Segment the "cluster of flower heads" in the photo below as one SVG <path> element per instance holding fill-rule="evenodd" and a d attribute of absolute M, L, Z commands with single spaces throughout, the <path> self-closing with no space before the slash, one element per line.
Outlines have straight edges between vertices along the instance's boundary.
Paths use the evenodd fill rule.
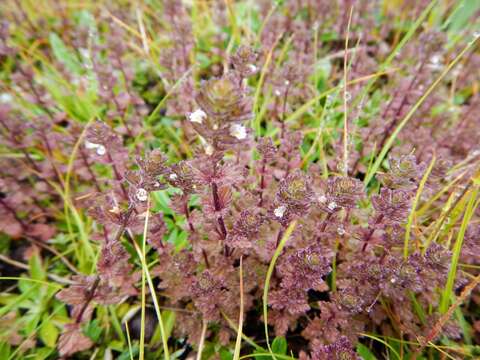
<path fill-rule="evenodd" d="M 379 193 L 371 196 L 371 206 L 366 205 L 368 197 L 361 181 L 351 177 L 333 175 L 325 179 L 313 170 L 307 175 L 299 166 L 299 162 L 283 162 L 287 149 L 295 148 L 296 134 L 290 133 L 277 145 L 270 138 L 259 139 L 257 149 L 241 146 L 243 140 L 224 132 L 233 124 L 245 127 L 239 106 L 248 102 L 248 89 L 239 92 L 241 100 L 218 106 L 214 102 L 222 97 L 224 86 L 236 86 L 235 76 L 227 74 L 202 85 L 197 96 L 206 113 L 200 117 L 204 128 L 197 132 L 214 149 L 211 153 L 202 147 L 195 158 L 170 165 L 158 150 L 153 150 L 144 158 L 137 159 L 135 170 L 126 171 L 110 191 L 90 201 L 90 213 L 106 230 L 97 267 L 97 277 L 75 278 L 77 284 L 59 292 L 58 298 L 72 305 L 72 324 L 62 336 L 62 342 L 68 342 L 70 336 L 79 335 L 81 322 L 88 320 L 94 304 L 119 303 L 136 294 L 138 276 L 121 241 L 123 232 L 129 241 L 134 241 L 135 234 L 141 233 L 150 193 L 170 187 L 180 190 L 171 198 L 171 208 L 186 219 L 182 229 L 188 234 L 189 246 L 178 251 L 165 238 L 164 213 L 152 214 L 146 238 L 161 262 L 152 273 L 160 279 L 159 289 L 166 306 L 186 308 L 196 320 L 186 319 L 175 331 L 178 336 L 186 336 L 193 343 L 199 340 L 202 320 L 210 324 L 207 337 L 216 334 L 225 345 L 234 335 L 226 319 L 236 319 L 239 313 L 239 258 L 243 259 L 244 313 L 255 312 L 255 304 L 262 296 L 267 267 L 287 227 L 295 220 L 298 224 L 281 255 L 270 283 L 268 321 L 276 335 L 284 335 L 291 331 L 299 331 L 310 343 L 310 354 L 304 349 L 300 353 L 302 358 L 321 359 L 355 358 L 354 345 L 360 338 L 359 334 L 372 326 L 393 331 L 399 328 L 414 339 L 428 324 L 411 308 L 409 300 L 413 295 L 421 305 L 438 303 L 438 288 L 444 285 L 451 254 L 439 244 L 416 248 L 419 239 L 412 241 L 407 257 L 403 258 L 404 227 L 425 166 L 417 163 L 413 154 L 389 159 L 389 171 L 378 177 L 382 184 Z M 95 122 L 87 133 L 86 147 L 105 146 L 106 157 L 119 139 L 103 124 Z M 261 155 L 252 163 L 249 159 L 255 150 Z M 199 114 L 187 115 L 187 122 Z M 193 196 L 200 200 L 192 204 Z"/>
<path fill-rule="evenodd" d="M 233 57 L 231 61 L 233 69 L 220 77 L 209 80 L 204 82 L 195 97 L 196 102 L 199 108 L 188 114 L 188 119 L 197 133 L 202 137 L 207 155 L 211 155 L 216 151 L 222 151 L 247 140 L 248 134 L 244 122 L 252 118 L 252 102 L 248 90 L 246 79 L 257 72 L 255 53 L 249 48 L 241 47 Z"/>

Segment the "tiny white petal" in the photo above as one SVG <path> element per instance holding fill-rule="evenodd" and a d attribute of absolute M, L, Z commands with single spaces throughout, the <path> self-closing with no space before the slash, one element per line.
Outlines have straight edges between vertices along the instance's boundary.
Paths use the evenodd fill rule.
<path fill-rule="evenodd" d="M 317 198 L 317 199 L 320 203 L 325 204 L 327 201 L 327 199 L 325 195 L 322 195 Z"/>
<path fill-rule="evenodd" d="M 345 235 L 346 232 L 344 228 L 342 227 L 338 227 L 337 230 L 338 235 L 342 236 Z"/>
<path fill-rule="evenodd" d="M 141 188 L 139 188 L 136 192 L 136 197 L 138 200 L 143 202 L 147 200 L 148 198 L 148 193 L 145 189 Z"/>
<path fill-rule="evenodd" d="M 274 93 L 277 97 L 281 96 L 281 91 L 277 89 L 274 91 Z"/>
<path fill-rule="evenodd" d="M 395 278 L 391 278 L 390 282 L 392 283 L 396 283 L 396 279 Z"/>
<path fill-rule="evenodd" d="M 238 139 L 238 140 L 242 140 L 246 138 L 247 137 L 247 133 L 246 129 L 243 125 L 239 124 L 232 124 L 230 128 L 230 135 Z"/>
<path fill-rule="evenodd" d="M 204 119 L 206 119 L 207 115 L 202 109 L 198 109 L 193 112 L 189 114 L 188 113 L 188 117 L 189 121 L 197 123 L 202 124 Z"/>
<path fill-rule="evenodd" d="M 106 154 L 106 149 L 103 145 L 99 145 L 96 150 L 97 155 L 101 156 Z"/>
<path fill-rule="evenodd" d="M 87 140 L 85 142 L 85 148 L 90 149 L 95 149 L 99 147 L 101 145 L 94 143 L 91 142 Z"/>
<path fill-rule="evenodd" d="M 213 146 L 209 144 L 206 144 L 205 147 L 205 153 L 210 156 L 211 155 L 213 154 L 214 150 Z"/>
<path fill-rule="evenodd" d="M 11 95 L 8 93 L 2 93 L 0 96 L 0 102 L 5 103 L 10 103 L 13 99 L 12 95 Z"/>
<path fill-rule="evenodd" d="M 327 206 L 329 210 L 334 210 L 338 207 L 337 206 L 336 202 L 332 201 L 333 202 L 330 202 Z"/>
<path fill-rule="evenodd" d="M 290 81 L 289 80 L 285 80 L 284 84 L 286 85 L 284 86 L 288 86 L 290 83 Z"/>
<path fill-rule="evenodd" d="M 249 70 L 253 73 L 255 73 L 257 70 L 257 68 L 254 64 L 250 64 L 247 66 Z"/>
<path fill-rule="evenodd" d="M 172 180 L 176 180 L 178 178 L 177 174 L 173 173 L 169 175 L 169 179 Z"/>
<path fill-rule="evenodd" d="M 277 207 L 274 211 L 274 215 L 278 218 L 282 218 L 286 210 L 286 206 L 282 205 L 283 206 Z"/>
<path fill-rule="evenodd" d="M 121 211 L 119 207 L 118 206 L 114 206 L 114 207 L 108 210 L 110 212 L 115 214 L 119 214 Z"/>

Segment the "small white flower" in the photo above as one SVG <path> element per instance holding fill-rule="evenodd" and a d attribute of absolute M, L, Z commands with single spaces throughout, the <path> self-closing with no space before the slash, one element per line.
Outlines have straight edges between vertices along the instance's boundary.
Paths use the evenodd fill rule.
<path fill-rule="evenodd" d="M 106 149 L 103 145 L 99 145 L 96 150 L 97 155 L 102 156 L 106 154 Z"/>
<path fill-rule="evenodd" d="M 397 279 L 392 277 L 390 280 L 390 281 L 392 284 L 396 283 L 397 280 L 395 280 Z"/>
<path fill-rule="evenodd" d="M 341 226 L 337 228 L 337 232 L 339 236 L 341 236 L 345 235 L 346 232 L 345 229 Z"/>
<path fill-rule="evenodd" d="M 96 150 L 97 155 L 101 156 L 106 154 L 106 149 L 103 145 L 90 142 L 91 141 L 86 140 L 85 143 L 85 147 L 90 150 Z"/>
<path fill-rule="evenodd" d="M 108 210 L 111 213 L 116 214 L 120 214 L 121 212 L 120 208 L 118 206 L 114 206 L 114 207 Z"/>
<path fill-rule="evenodd" d="M 282 205 L 283 206 L 277 207 L 274 211 L 274 215 L 278 218 L 282 218 L 286 210 L 286 206 Z"/>
<path fill-rule="evenodd" d="M 193 112 L 188 114 L 188 117 L 189 121 L 197 123 L 202 124 L 204 119 L 206 119 L 207 115 L 202 109 L 198 109 Z"/>
<path fill-rule="evenodd" d="M 239 124 L 232 124 L 230 127 L 230 135 L 238 139 L 238 140 L 242 140 L 246 138 L 247 137 L 247 133 L 246 129 L 243 125 Z"/>
<path fill-rule="evenodd" d="M 172 180 L 176 180 L 178 178 L 177 174 L 173 173 L 169 175 L 169 179 Z"/>
<path fill-rule="evenodd" d="M 13 99 L 12 95 L 11 95 L 8 93 L 2 93 L 0 96 L 0 102 L 5 103 L 10 103 Z"/>
<path fill-rule="evenodd" d="M 93 143 L 87 140 L 85 142 L 85 148 L 88 149 L 94 149 L 98 148 L 99 144 Z"/>
<path fill-rule="evenodd" d="M 281 91 L 277 89 L 274 91 L 274 93 L 277 97 L 281 96 Z"/>
<path fill-rule="evenodd" d="M 480 155 L 480 150 L 477 149 L 477 150 L 472 151 L 471 154 L 472 157 L 476 157 Z"/>
<path fill-rule="evenodd" d="M 160 181 L 159 183 L 158 181 L 154 183 L 155 188 L 156 187 L 160 187 L 161 183 L 160 185 Z"/>
<path fill-rule="evenodd" d="M 434 54 L 430 59 L 431 64 L 435 65 L 439 65 L 442 59 L 442 57 L 438 54 Z"/>
<path fill-rule="evenodd" d="M 213 146 L 209 144 L 206 144 L 205 147 L 205 153 L 210 156 L 213 154 L 214 150 Z"/>
<path fill-rule="evenodd" d="M 328 209 L 333 211 L 334 210 L 338 207 L 337 206 L 336 202 L 332 201 L 327 205 L 327 207 Z"/>
<path fill-rule="evenodd" d="M 324 204 L 327 202 L 327 199 L 325 195 L 322 195 L 317 198 L 317 199 L 319 203 Z"/>
<path fill-rule="evenodd" d="M 247 65 L 247 66 L 250 72 L 254 73 L 257 72 L 257 68 L 254 64 L 251 64 Z"/>
<path fill-rule="evenodd" d="M 289 80 L 285 80 L 284 85 L 285 83 L 285 87 L 286 86 L 290 85 L 290 81 Z"/>
<path fill-rule="evenodd" d="M 136 197 L 138 200 L 143 202 L 147 200 L 148 198 L 148 193 L 145 189 L 141 188 L 139 188 L 136 192 Z"/>

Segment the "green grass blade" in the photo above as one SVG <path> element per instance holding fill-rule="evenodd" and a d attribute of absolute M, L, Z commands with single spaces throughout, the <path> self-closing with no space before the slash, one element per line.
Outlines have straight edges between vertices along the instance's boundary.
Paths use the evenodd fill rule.
<path fill-rule="evenodd" d="M 268 331 L 268 294 L 271 277 L 273 273 L 275 266 L 276 262 L 297 224 L 294 220 L 288 227 L 283 236 L 276 250 L 275 251 L 269 266 L 266 277 L 263 295 L 263 311 L 265 331 L 265 335 L 268 349 L 271 355 L 275 358 L 270 345 Z"/>
<path fill-rule="evenodd" d="M 453 293 L 454 284 L 457 272 L 458 263 L 466 231 L 472 217 L 478 205 L 477 197 L 479 190 L 478 186 L 475 186 L 471 192 L 469 200 L 467 204 L 463 220 L 454 245 L 453 250 L 446 286 L 442 293 L 439 309 L 441 313 L 446 313 L 448 309 L 450 300 Z"/>
<path fill-rule="evenodd" d="M 425 185 L 430 174 L 432 170 L 436 160 L 434 155 L 420 183 L 415 196 L 409 216 L 408 221 L 406 227 L 404 245 L 404 259 L 407 259 L 408 255 L 408 248 L 410 239 L 410 235 L 414 217 L 415 217 L 416 208 L 420 199 L 422 193 Z"/>

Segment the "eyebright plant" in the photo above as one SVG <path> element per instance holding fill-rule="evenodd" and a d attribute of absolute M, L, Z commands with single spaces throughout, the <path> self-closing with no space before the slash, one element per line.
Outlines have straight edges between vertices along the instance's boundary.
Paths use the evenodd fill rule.
<path fill-rule="evenodd" d="M 46 26 L 25 11 L 25 4 L 13 1 L 0 28 L 1 89 L 0 100 L 1 152 L 0 227 L 2 243 L 2 275 L 11 282 L 2 287 L 1 333 L 6 335 L 5 345 L 17 347 L 13 355 L 36 356 L 34 340 L 46 347 L 44 358 L 114 357 L 128 358 L 138 351 L 140 358 L 185 358 L 195 352 L 198 358 L 232 358 L 234 340 L 241 339 L 241 354 L 255 358 L 342 359 L 439 357 L 435 350 L 450 357 L 475 358 L 480 332 L 479 320 L 475 316 L 479 306 L 478 147 L 478 79 L 472 76 L 480 58 L 472 40 L 459 68 L 448 72 L 462 48 L 459 34 L 450 29 L 456 18 L 435 12 L 444 22 L 431 26 L 425 20 L 434 3 L 403 4 L 404 17 L 414 20 L 410 29 L 399 25 L 395 13 L 371 1 L 307 2 L 260 2 L 247 11 L 244 4 L 185 4 L 180 1 L 160 1 L 158 7 L 147 1 L 133 11 L 121 3 L 68 15 L 66 3 L 57 4 L 60 17 Z M 435 85 L 439 90 L 424 98 L 425 91 Z M 29 271 L 31 279 L 11 270 Z M 286 339 L 288 351 L 277 345 Z M 14 302 L 8 297 L 18 287 Z"/>

